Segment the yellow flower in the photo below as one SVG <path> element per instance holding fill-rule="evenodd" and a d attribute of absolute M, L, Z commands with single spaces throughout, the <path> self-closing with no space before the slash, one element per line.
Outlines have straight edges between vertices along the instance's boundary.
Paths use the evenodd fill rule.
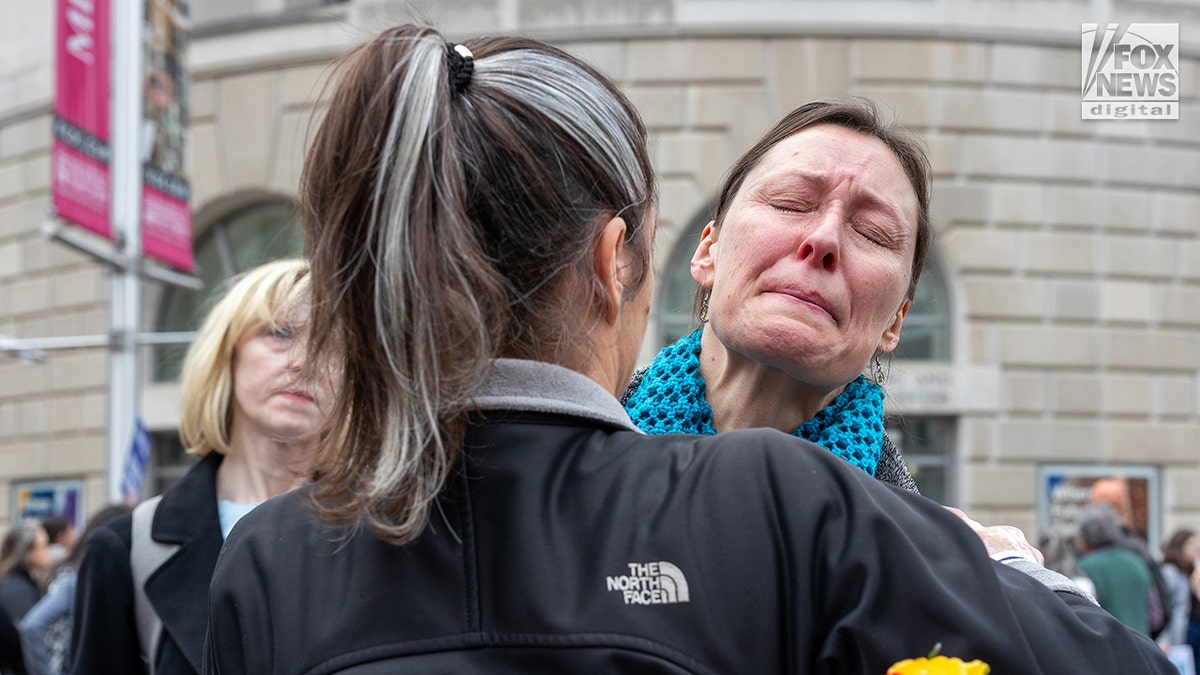
<path fill-rule="evenodd" d="M 958 658 L 949 658 L 942 655 L 930 658 L 906 659 L 895 664 L 889 668 L 887 675 L 988 675 L 990 668 L 986 663 L 976 660 L 965 662 Z"/>

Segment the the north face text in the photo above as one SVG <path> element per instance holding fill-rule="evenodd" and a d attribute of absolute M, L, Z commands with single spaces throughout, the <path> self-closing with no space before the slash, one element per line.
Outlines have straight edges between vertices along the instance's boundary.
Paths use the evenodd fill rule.
<path fill-rule="evenodd" d="M 687 582 L 681 570 L 672 563 L 661 561 L 645 563 L 628 563 L 629 575 L 611 576 L 606 577 L 607 590 L 621 593 L 626 604 L 643 605 L 689 603 L 689 592 Z"/>

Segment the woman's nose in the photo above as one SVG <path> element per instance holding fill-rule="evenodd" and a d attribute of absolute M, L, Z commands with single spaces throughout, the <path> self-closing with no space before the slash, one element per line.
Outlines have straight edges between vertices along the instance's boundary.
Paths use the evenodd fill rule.
<path fill-rule="evenodd" d="M 833 207 L 821 211 L 810 221 L 808 229 L 804 235 L 798 251 L 799 259 L 818 266 L 827 271 L 835 271 L 840 261 L 840 243 L 843 221 L 841 209 Z"/>
<path fill-rule="evenodd" d="M 296 340 L 288 350 L 287 355 L 286 367 L 290 370 L 297 371 L 303 367 L 306 357 L 306 343 L 302 340 Z"/>

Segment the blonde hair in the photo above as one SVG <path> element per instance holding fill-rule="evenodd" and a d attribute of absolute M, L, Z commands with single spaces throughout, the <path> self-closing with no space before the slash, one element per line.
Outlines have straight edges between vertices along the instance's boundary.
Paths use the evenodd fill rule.
<path fill-rule="evenodd" d="M 202 457 L 213 451 L 224 454 L 229 451 L 233 388 L 232 365 L 236 345 L 243 336 L 276 323 L 301 309 L 300 303 L 308 297 L 309 267 L 305 260 L 286 259 L 267 263 L 230 280 L 231 287 L 207 315 L 185 358 L 181 379 L 182 418 L 179 435 L 188 453 Z"/>

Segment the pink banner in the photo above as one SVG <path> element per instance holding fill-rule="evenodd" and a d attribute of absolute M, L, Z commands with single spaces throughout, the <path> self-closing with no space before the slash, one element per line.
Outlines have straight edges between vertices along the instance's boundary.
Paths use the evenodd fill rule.
<path fill-rule="evenodd" d="M 186 3 L 182 0 L 146 0 L 144 36 L 142 148 L 143 154 L 142 244 L 145 255 L 188 272 L 193 270 L 193 260 L 188 182 L 184 174 L 186 151 L 188 77 L 184 65 L 187 37 Z"/>
<path fill-rule="evenodd" d="M 145 254 L 182 270 L 191 271 L 194 266 L 191 231 L 190 210 L 186 200 L 177 199 L 144 184 L 142 193 L 143 229 L 143 250 Z"/>
<path fill-rule="evenodd" d="M 58 0 L 56 48 L 57 68 L 52 180 L 53 206 L 60 217 L 111 239 L 109 162 L 110 20 L 109 0 Z"/>
<path fill-rule="evenodd" d="M 111 185 L 108 165 L 76 150 L 63 142 L 56 140 L 53 149 L 53 159 L 54 207 L 59 217 L 87 228 L 111 239 L 112 235 L 108 208 Z"/>

